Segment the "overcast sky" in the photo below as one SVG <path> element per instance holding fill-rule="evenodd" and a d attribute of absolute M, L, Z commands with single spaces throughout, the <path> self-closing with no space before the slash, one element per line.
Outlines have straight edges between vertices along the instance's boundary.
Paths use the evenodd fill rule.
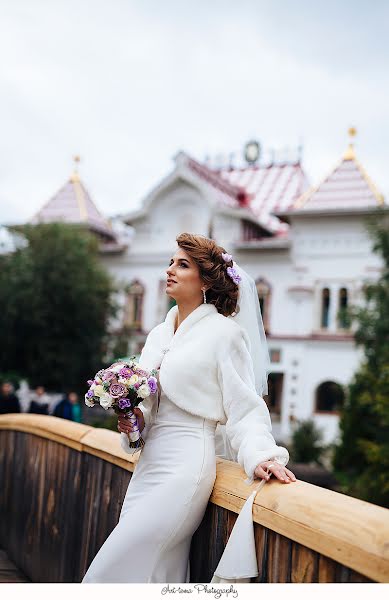
<path fill-rule="evenodd" d="M 389 131 L 389 43 L 388 38 L 389 2 L 385 0 L 203 0 L 0 0 L 0 223 L 26 222 L 64 183 L 72 171 L 72 155 L 81 154 L 80 174 L 100 210 L 108 216 L 138 208 L 143 196 L 173 167 L 172 157 L 181 149 L 201 160 L 207 155 L 240 151 L 248 139 L 257 138 L 265 148 L 295 147 L 302 141 L 304 166 L 313 184 L 326 174 L 347 147 L 347 128 L 353 124 L 358 130 L 355 146 L 359 158 L 385 197 L 389 197 L 389 173 L 387 155 Z"/>

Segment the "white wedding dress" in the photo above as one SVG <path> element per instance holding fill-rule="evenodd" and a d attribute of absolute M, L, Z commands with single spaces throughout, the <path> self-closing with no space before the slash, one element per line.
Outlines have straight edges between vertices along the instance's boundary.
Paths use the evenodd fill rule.
<path fill-rule="evenodd" d="M 192 414 L 179 408 L 161 391 L 160 405 L 154 422 L 143 431 L 146 440 L 126 493 L 118 523 L 97 553 L 81 583 L 190 583 L 189 555 L 192 537 L 202 521 L 216 479 L 216 457 L 215 438 L 216 422 Z M 252 516 L 252 505 L 257 492 L 265 483 L 264 479 L 254 489 L 242 508 L 211 582 L 218 583 L 246 583 L 258 575 Z"/>
<path fill-rule="evenodd" d="M 82 583 L 184 583 L 190 581 L 189 555 L 192 536 L 202 521 L 214 485 L 216 474 L 215 430 L 218 423 L 189 413 L 176 406 L 161 389 L 160 403 L 155 420 L 148 428 L 146 440 L 127 490 L 118 523 L 96 555 L 84 577 Z"/>

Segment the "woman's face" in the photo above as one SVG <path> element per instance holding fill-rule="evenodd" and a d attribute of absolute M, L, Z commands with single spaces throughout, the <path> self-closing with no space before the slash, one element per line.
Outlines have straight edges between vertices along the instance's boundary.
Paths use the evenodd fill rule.
<path fill-rule="evenodd" d="M 202 302 L 202 287 L 206 287 L 200 277 L 199 269 L 197 265 L 189 255 L 183 249 L 179 248 L 170 260 L 168 269 L 166 270 L 167 278 L 166 293 L 170 296 L 175 299 L 177 303 L 188 301 L 193 302 L 194 299 L 198 299 L 199 303 Z"/>

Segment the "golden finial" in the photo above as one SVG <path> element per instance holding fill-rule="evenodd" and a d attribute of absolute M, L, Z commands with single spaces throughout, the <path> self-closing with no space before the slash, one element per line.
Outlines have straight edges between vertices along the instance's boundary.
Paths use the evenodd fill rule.
<path fill-rule="evenodd" d="M 357 135 L 357 131 L 355 127 L 350 127 L 348 130 L 348 134 L 350 138 L 349 145 L 346 151 L 343 156 L 344 161 L 345 160 L 353 160 L 356 158 L 354 149 L 353 138 Z"/>
<path fill-rule="evenodd" d="M 74 169 L 70 179 L 73 182 L 79 181 L 78 166 L 81 160 L 79 155 L 75 155 L 73 158 L 74 164 Z"/>

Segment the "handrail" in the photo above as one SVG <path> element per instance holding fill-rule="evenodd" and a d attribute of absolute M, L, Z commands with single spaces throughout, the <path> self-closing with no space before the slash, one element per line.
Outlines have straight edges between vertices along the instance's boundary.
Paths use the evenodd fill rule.
<path fill-rule="evenodd" d="M 378 582 L 389 582 L 389 510 L 352 497 L 319 487 L 302 481 L 286 484 L 271 479 L 253 500 L 253 521 L 342 564 Z M 58 442 L 84 453 L 91 454 L 130 471 L 134 470 L 140 453 L 129 455 L 121 448 L 118 433 L 104 429 L 99 429 L 50 416 L 22 414 L 0 415 L 0 430 L 22 431 Z M 237 463 L 217 458 L 217 475 L 210 502 L 219 506 L 238 513 L 248 497 L 256 487 L 258 482 L 249 486 L 244 483 L 246 475 Z"/>

